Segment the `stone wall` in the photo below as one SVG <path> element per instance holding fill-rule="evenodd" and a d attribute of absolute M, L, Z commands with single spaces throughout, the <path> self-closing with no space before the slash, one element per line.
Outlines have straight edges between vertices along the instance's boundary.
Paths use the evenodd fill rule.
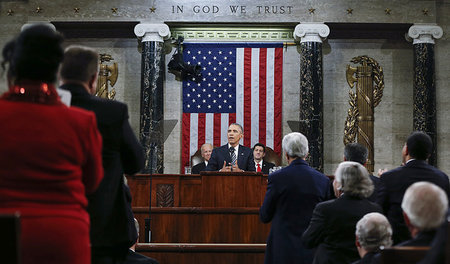
<path fill-rule="evenodd" d="M 181 25 L 185 22 L 220 23 L 241 23 L 242 28 L 248 23 L 271 23 L 295 25 L 300 22 L 387 23 L 436 23 L 444 29 L 444 37 L 436 42 L 437 131 L 438 135 L 438 166 L 450 174 L 450 165 L 446 162 L 450 154 L 450 125 L 448 121 L 450 97 L 447 86 L 450 82 L 450 71 L 449 56 L 450 43 L 448 35 L 450 31 L 450 1 L 371 1 L 317 0 L 302 4 L 297 1 L 240 1 L 239 13 L 230 12 L 230 5 L 215 0 L 199 2 L 195 5 L 212 7 L 210 12 L 194 11 L 195 4 L 184 4 L 182 14 L 177 11 L 182 1 L 147 2 L 135 1 L 96 1 L 80 0 L 75 2 L 59 0 L 44 2 L 31 1 L 0 1 L 0 43 L 2 47 L 11 37 L 17 34 L 23 24 L 32 21 L 146 21 Z M 405 139 L 412 129 L 412 119 L 413 55 L 412 44 L 405 40 L 371 39 L 330 39 L 325 41 L 323 46 L 324 127 L 324 166 L 326 174 L 333 174 L 338 163 L 342 160 L 344 124 L 348 107 L 348 86 L 345 75 L 346 66 L 353 57 L 366 54 L 378 61 L 384 70 L 385 85 L 383 98 L 380 104 L 375 110 L 375 172 L 380 168 L 393 168 L 401 163 L 401 149 Z M 116 92 L 116 100 L 126 102 L 129 107 L 131 124 L 135 132 L 139 133 L 141 55 L 138 50 L 138 41 L 134 38 L 92 38 L 88 39 L 69 39 L 65 45 L 74 44 L 88 45 L 95 48 L 102 53 L 109 53 L 119 65 L 119 77 L 115 86 Z M 164 148 L 165 173 L 178 173 L 180 168 L 181 122 L 181 82 L 175 79 L 174 75 L 166 72 L 166 78 L 164 84 L 165 99 L 164 116 L 166 120 L 178 120 L 177 124 L 166 140 Z M 299 67 L 300 57 L 296 46 L 288 46 L 284 52 L 283 101 L 283 134 L 291 132 L 287 122 L 298 120 L 299 112 Z M 265 13 L 265 6 L 285 6 L 285 13 Z M 0 83 L 0 93 L 6 90 L 4 75 Z M 166 55 L 166 64 L 171 57 L 172 50 Z M 212 6 L 216 6 L 220 9 L 214 14 Z M 40 5 L 43 10 L 37 13 L 36 8 Z M 291 5 L 291 14 L 286 12 Z M 385 9 L 390 9 L 391 13 L 387 14 Z M 152 14 L 151 7 L 157 8 Z M 241 6 L 246 6 L 243 14 Z M 117 8 L 116 14 L 111 8 Z M 8 10 L 14 11 L 8 16 Z"/>

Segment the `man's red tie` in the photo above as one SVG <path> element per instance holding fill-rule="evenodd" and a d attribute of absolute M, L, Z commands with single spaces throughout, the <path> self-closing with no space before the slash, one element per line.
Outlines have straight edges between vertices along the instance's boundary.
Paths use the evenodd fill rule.
<path fill-rule="evenodd" d="M 257 170 L 255 171 L 260 172 L 262 171 L 259 163 L 257 165 Z"/>

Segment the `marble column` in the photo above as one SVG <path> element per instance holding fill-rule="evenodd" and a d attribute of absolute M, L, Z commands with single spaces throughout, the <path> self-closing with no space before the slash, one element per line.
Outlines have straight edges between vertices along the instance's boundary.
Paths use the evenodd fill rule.
<path fill-rule="evenodd" d="M 436 166 L 437 157 L 436 134 L 436 99 L 435 76 L 434 45 L 434 39 L 442 38 L 443 32 L 442 28 L 434 24 L 427 25 L 425 24 L 415 24 L 409 28 L 408 35 L 413 39 L 414 53 L 414 70 L 413 99 L 414 103 L 413 114 L 413 130 L 424 131 L 432 138 L 433 144 L 433 152 L 429 159 L 429 164 Z"/>
<path fill-rule="evenodd" d="M 164 115 L 163 85 L 165 61 L 164 47 L 164 39 L 170 37 L 170 32 L 169 27 L 165 24 L 152 24 L 140 23 L 133 28 L 136 36 L 142 38 L 141 85 L 140 127 L 140 141 L 144 148 L 145 158 L 145 166 L 141 173 L 164 173 L 164 127 L 163 123 Z"/>
<path fill-rule="evenodd" d="M 323 79 L 322 56 L 322 40 L 328 36 L 330 32 L 329 27 L 322 23 L 302 23 L 296 26 L 294 33 L 294 37 L 300 40 L 300 98 L 299 131 L 306 136 L 309 142 L 309 150 L 308 161 L 311 167 L 323 172 Z"/>

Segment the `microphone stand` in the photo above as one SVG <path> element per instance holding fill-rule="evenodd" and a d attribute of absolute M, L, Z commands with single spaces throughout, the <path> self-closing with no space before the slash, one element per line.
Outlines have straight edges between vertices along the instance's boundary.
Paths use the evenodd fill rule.
<path fill-rule="evenodd" d="M 151 239 L 151 230 L 150 226 L 151 218 L 152 196 L 152 185 L 153 165 L 153 159 L 154 149 L 156 146 L 156 142 L 155 144 L 154 142 L 150 144 L 150 173 L 149 177 L 150 181 L 149 194 L 150 194 L 149 201 L 148 218 L 145 219 L 145 243 L 150 243 Z"/>

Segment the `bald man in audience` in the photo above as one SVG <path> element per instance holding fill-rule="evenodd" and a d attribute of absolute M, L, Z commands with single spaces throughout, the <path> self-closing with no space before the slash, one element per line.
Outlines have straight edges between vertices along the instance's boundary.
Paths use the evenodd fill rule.
<path fill-rule="evenodd" d="M 448 197 L 450 190 L 448 176 L 443 172 L 427 163 L 427 159 L 431 155 L 433 146 L 431 138 L 425 132 L 413 132 L 407 139 L 402 151 L 402 157 L 404 165 L 390 171 L 383 173 L 380 178 L 379 187 L 377 198 L 377 202 L 382 206 L 384 213 L 390 222 L 393 229 L 393 236 L 394 244 L 409 240 L 411 236 L 403 218 L 401 206 L 403 196 L 407 188 L 415 182 L 424 181 L 433 183 L 442 188 Z"/>
<path fill-rule="evenodd" d="M 201 146 L 201 156 L 203 157 L 204 161 L 197 164 L 192 168 L 192 173 L 195 174 L 199 174 L 200 172 L 205 170 L 208 163 L 210 159 L 213 148 L 212 144 L 206 143 Z"/>
<path fill-rule="evenodd" d="M 434 184 L 427 182 L 417 182 L 410 186 L 406 191 L 401 205 L 405 222 L 410 232 L 412 239 L 399 244 L 396 246 L 429 246 L 434 238 L 437 229 L 445 220 L 448 207 L 448 199 L 446 193 L 441 188 Z"/>
<path fill-rule="evenodd" d="M 359 220 L 356 226 L 356 233 L 355 231 L 356 239 L 356 246 L 361 259 L 352 264 L 367 264 L 378 263 L 379 255 L 377 256 L 381 248 L 386 247 L 390 247 L 392 244 L 392 229 L 387 218 L 383 215 L 379 213 L 373 212 L 375 213 L 369 213 Z"/>

